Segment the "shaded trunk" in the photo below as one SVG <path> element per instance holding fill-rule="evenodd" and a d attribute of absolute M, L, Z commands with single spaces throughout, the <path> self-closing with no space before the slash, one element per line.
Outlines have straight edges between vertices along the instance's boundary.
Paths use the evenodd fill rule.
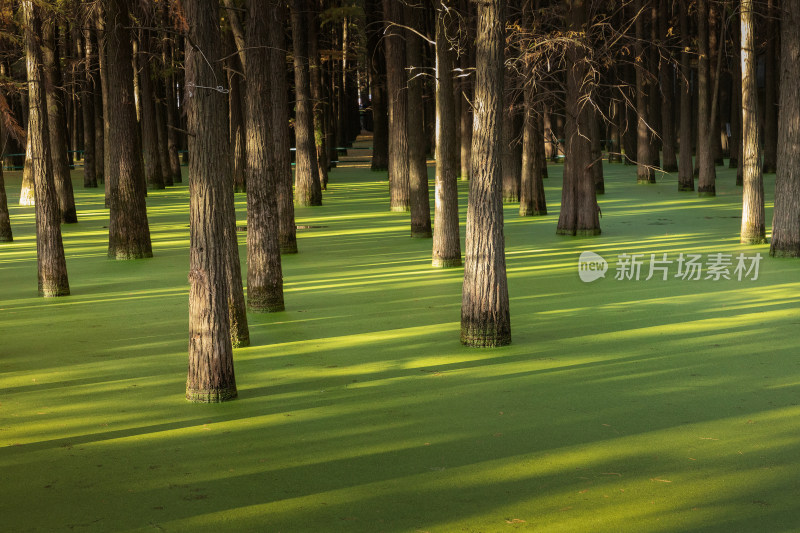
<path fill-rule="evenodd" d="M 742 95 L 743 163 L 743 203 L 740 239 L 742 243 L 757 244 L 766 242 L 765 231 L 764 195 L 758 129 L 755 33 L 755 17 L 753 0 L 741 0 L 741 34 Z"/>
<path fill-rule="evenodd" d="M 369 64 L 371 71 L 370 77 L 372 98 L 371 103 L 373 122 L 373 145 L 371 167 L 372 171 L 388 171 L 388 154 L 389 148 L 388 139 L 389 133 L 386 86 L 386 67 L 382 35 L 379 24 L 381 9 L 380 0 L 371 0 L 370 7 L 367 12 L 368 19 L 367 32 L 368 38 L 367 45 Z"/>
<path fill-rule="evenodd" d="M 435 181 L 435 221 L 433 230 L 432 263 L 433 267 L 456 267 L 462 265 L 461 256 L 458 205 L 458 187 L 457 182 L 459 162 L 459 155 L 456 140 L 457 117 L 455 111 L 455 99 L 452 74 L 454 52 L 450 46 L 455 26 L 455 15 L 452 10 L 453 0 L 441 0 L 437 3 L 436 24 L 436 166 Z"/>
<path fill-rule="evenodd" d="M 662 160 L 662 169 L 666 172 L 678 172 L 678 163 L 675 148 L 674 105 L 674 73 L 671 61 L 662 58 L 659 69 L 659 77 L 661 88 Z M 662 39 L 667 39 L 669 32 L 668 18 L 670 2 L 666 0 L 660 0 L 659 33 Z"/>
<path fill-rule="evenodd" d="M 648 62 L 644 56 L 645 51 L 643 44 L 645 40 L 644 25 L 644 19 L 645 15 L 642 11 L 645 7 L 646 0 L 636 0 L 635 11 L 637 15 L 635 23 L 636 41 L 634 54 L 638 59 L 635 69 L 636 88 L 637 140 L 636 156 L 637 168 L 637 183 L 656 183 L 654 170 L 651 165 L 654 159 L 651 150 L 651 140 L 650 131 L 648 126 L 649 122 L 648 98 L 652 88 L 647 79 L 648 74 L 646 68 Z"/>
<path fill-rule="evenodd" d="M 781 30 L 781 50 L 780 107 L 781 111 L 778 121 L 778 150 L 772 235 L 770 250 L 770 255 L 778 257 L 800 257 L 800 83 L 800 36 L 796 30 L 800 25 L 800 0 L 784 0 Z"/>
<path fill-rule="evenodd" d="M 690 81 L 691 77 L 690 41 L 688 13 L 688 0 L 681 0 L 679 9 L 680 27 L 682 42 L 681 61 L 680 102 L 680 140 L 678 191 L 694 191 L 694 167 L 692 157 L 692 137 L 693 123 L 691 89 Z"/>
<path fill-rule="evenodd" d="M 531 75 L 524 89 L 524 110 L 523 143 L 520 195 L 520 201 L 519 216 L 542 216 L 547 214 L 546 203 L 544 195 L 543 178 L 541 170 L 543 164 L 547 165 L 544 159 L 544 150 L 540 148 L 542 141 L 541 119 L 535 109 L 535 86 L 531 81 Z"/>
<path fill-rule="evenodd" d="M 40 296 L 53 297 L 69 295 L 70 291 L 60 225 L 61 219 L 51 161 L 47 102 L 44 87 L 45 75 L 43 65 L 42 51 L 39 44 L 42 40 L 41 8 L 34 6 L 33 0 L 23 0 L 22 5 L 24 28 L 24 38 L 29 106 L 28 125 L 29 149 L 36 201 L 35 205 L 37 262 L 38 272 L 38 290 Z"/>
<path fill-rule="evenodd" d="M 711 97 L 709 55 L 709 12 L 707 0 L 698 0 L 697 9 L 698 71 L 698 87 L 697 96 L 698 100 L 697 113 L 698 133 L 697 144 L 698 196 L 715 196 L 715 184 L 716 174 L 713 150 L 713 141 L 712 137 L 719 134 L 711 123 L 712 114 L 710 106 Z"/>
<path fill-rule="evenodd" d="M 520 201 L 520 191 L 522 152 L 522 132 L 524 117 L 516 100 L 516 95 L 513 87 L 516 82 L 512 80 L 511 72 L 505 71 L 505 94 L 509 100 L 504 106 L 504 114 L 502 122 L 502 133 L 503 137 L 501 142 L 502 152 L 502 189 L 504 202 L 516 203 Z"/>
<path fill-rule="evenodd" d="M 595 186 L 595 190 L 596 194 L 605 194 L 604 181 L 602 147 L 602 139 L 600 125 L 602 118 L 597 110 L 592 109 L 590 115 L 591 125 L 590 123 L 591 137 L 591 170 Z"/>
<path fill-rule="evenodd" d="M 78 223 L 72 183 L 70 173 L 70 167 L 68 150 L 69 142 L 67 130 L 67 117 L 62 93 L 63 89 L 63 82 L 57 45 L 55 20 L 48 20 L 43 23 L 43 38 L 42 53 L 44 65 L 46 98 L 47 104 L 49 141 L 51 146 L 52 169 L 60 211 L 61 221 L 65 223 Z"/>
<path fill-rule="evenodd" d="M 322 69 L 319 48 L 318 30 L 320 21 L 317 10 L 312 8 L 308 12 L 308 35 L 309 74 L 313 119 L 314 139 L 316 154 L 317 170 L 322 190 L 327 190 L 329 162 L 325 130 L 324 109 L 326 105 L 322 87 Z"/>
<path fill-rule="evenodd" d="M 266 9 L 259 2 L 251 1 L 246 31 L 247 121 L 247 180 L 248 184 L 247 205 L 247 266 L 248 306 L 252 311 L 271 312 L 284 310 L 283 284 L 278 229 L 278 208 L 276 198 L 276 164 L 272 149 L 272 108 L 270 100 L 269 83 L 273 67 L 270 63 L 268 21 L 274 10 Z"/>
<path fill-rule="evenodd" d="M 223 74 L 218 61 L 222 55 L 217 4 L 215 0 L 186 0 L 184 4 L 190 43 L 186 49 L 187 110 L 189 137 L 190 236 L 189 361 L 185 398 L 195 402 L 219 402 L 235 398 L 237 394 L 234 371 L 228 305 L 229 284 L 225 240 L 227 220 L 226 208 L 220 209 L 232 195 L 230 179 L 219 179 L 230 175 L 226 96 L 218 91 L 201 87 L 216 87 Z"/>
<path fill-rule="evenodd" d="M 89 66 L 92 72 L 92 85 L 93 91 L 91 96 L 93 100 L 94 120 L 93 130 L 95 137 L 94 141 L 95 155 L 95 175 L 98 183 L 105 183 L 104 117 L 103 98 L 103 93 L 99 59 L 101 52 L 93 31 L 90 28 L 87 32 L 92 33 L 92 39 L 95 53 L 93 55 L 92 62 Z"/>
<path fill-rule="evenodd" d="M 149 30 L 142 30 L 140 34 L 137 61 L 139 72 L 139 86 L 140 96 L 139 103 L 141 123 L 141 135 L 145 177 L 149 188 L 154 189 L 164 189 L 165 186 L 159 153 L 154 84 L 150 63 L 151 51 Z"/>
<path fill-rule="evenodd" d="M 321 184 L 318 169 L 316 145 L 314 139 L 314 128 L 313 107 L 310 90 L 309 64 L 307 35 L 308 27 L 307 21 L 308 0 L 291 0 L 291 19 L 293 40 L 296 107 L 295 118 L 296 153 L 295 158 L 295 203 L 300 206 L 322 206 Z"/>
<path fill-rule="evenodd" d="M 3 166 L 5 165 L 0 164 L 0 242 L 9 242 L 13 241 L 13 235 L 10 220 L 7 198 L 3 174 Z M 8 137 L 4 130 L 4 126 L 0 123 L 0 141 L 4 146 L 7 143 Z"/>
<path fill-rule="evenodd" d="M 154 86 L 156 92 L 155 113 L 157 130 L 158 150 L 159 162 L 162 174 L 163 181 L 166 186 L 170 186 L 174 185 L 169 163 L 168 142 L 167 136 L 165 88 L 163 79 L 159 76 L 153 80 Z"/>
<path fill-rule="evenodd" d="M 456 84 L 458 100 L 456 104 L 458 120 L 458 138 L 460 149 L 460 180 L 470 180 L 472 175 L 471 160 L 472 135 L 473 127 L 473 109 L 471 104 L 473 93 L 473 83 L 474 77 L 460 77 Z M 475 55 L 474 44 L 471 38 L 472 34 L 469 23 L 473 20 L 473 3 L 462 0 L 462 9 L 466 17 L 464 30 L 467 34 L 465 49 L 460 56 L 459 61 L 462 72 L 467 72 L 473 67 Z"/>
<path fill-rule="evenodd" d="M 511 341 L 510 314 L 504 248 L 501 153 L 503 109 L 503 93 L 504 3 L 499 0 L 488 0 L 478 5 L 476 52 L 475 110 L 472 149 L 472 164 L 473 176 L 470 182 L 470 197 L 468 206 L 464 279 L 462 291 L 461 322 L 461 343 L 470 346 L 485 347 L 508 345 Z"/>
<path fill-rule="evenodd" d="M 402 5 L 394 0 L 383 0 L 384 19 L 392 24 L 386 29 L 384 41 L 386 59 L 389 125 L 389 167 L 390 209 L 396 212 L 408 211 L 410 209 L 409 186 L 407 107 L 405 46 L 398 25 L 403 25 Z"/>
<path fill-rule="evenodd" d="M 23 167 L 23 172 L 21 185 L 19 206 L 35 206 L 35 185 L 33 169 L 30 128 L 28 130 L 26 139 L 25 156 Z M 30 119 L 28 119 L 28 126 L 30 125 Z M 59 218 L 60 216 L 60 208 L 59 210 Z"/>
<path fill-rule="evenodd" d="M 234 192 L 246 192 L 246 149 L 245 142 L 246 120 L 243 110 L 246 91 L 246 82 L 239 73 L 244 72 L 239 56 L 233 53 L 235 45 L 228 36 L 228 43 L 227 76 L 230 91 L 228 95 L 229 119 L 229 136 L 232 148 L 232 160 L 233 188 Z"/>
<path fill-rule="evenodd" d="M 95 90 L 91 68 L 94 63 L 94 51 L 90 32 L 87 28 L 83 33 L 83 56 L 85 60 L 85 66 L 82 72 L 78 73 L 80 96 L 80 104 L 83 122 L 84 182 L 84 188 L 94 188 L 98 187 L 95 158 L 95 109 L 94 94 Z M 76 44 L 79 48 L 81 40 L 77 37 Z M 81 56 L 81 50 L 77 49 L 78 55 Z"/>
<path fill-rule="evenodd" d="M 107 0 L 105 6 L 106 15 L 105 42 L 107 58 L 104 65 L 107 71 L 107 92 L 105 120 L 108 127 L 105 137 L 107 145 L 106 155 L 109 163 L 107 179 L 112 185 L 107 199 L 110 211 L 108 257 L 118 259 L 134 259 L 152 257 L 152 249 L 146 209 L 142 158 L 136 119 L 133 86 L 132 52 L 129 28 L 130 22 L 126 0 Z"/>
<path fill-rule="evenodd" d="M 426 152 L 426 141 L 423 110 L 422 77 L 423 70 L 421 42 L 418 36 L 409 30 L 406 35 L 406 57 L 410 72 L 407 91 L 408 105 L 407 109 L 408 113 L 407 120 L 408 131 L 414 133 L 408 136 L 409 197 L 412 238 L 432 238 Z M 405 6 L 405 13 L 408 26 L 419 31 L 421 26 L 420 8 Z"/>

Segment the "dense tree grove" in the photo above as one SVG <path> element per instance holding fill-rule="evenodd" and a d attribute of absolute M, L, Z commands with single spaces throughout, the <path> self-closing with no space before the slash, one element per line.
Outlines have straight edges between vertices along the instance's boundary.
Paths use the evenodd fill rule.
<path fill-rule="evenodd" d="M 466 236 L 461 341 L 468 345 L 493 346 L 510 343 L 510 318 L 504 259 L 503 203 L 515 203 L 522 217 L 547 216 L 548 160 L 564 160 L 562 194 L 553 232 L 567 236 L 600 236 L 604 161 L 636 165 L 636 181 L 646 187 L 673 173 L 680 189 L 713 206 L 719 164 L 738 167 L 742 194 L 741 242 L 762 245 L 770 234 L 765 215 L 764 174 L 776 173 L 771 255 L 800 257 L 798 50 L 797 24 L 800 10 L 797 0 L 439 0 L 8 0 L 1 3 L 0 128 L 6 166 L 24 168 L 19 205 L 36 207 L 39 290 L 45 297 L 70 294 L 60 224 L 81 222 L 69 169 L 80 160 L 83 187 L 105 186 L 109 258 L 127 260 L 152 257 L 146 200 L 181 181 L 180 153 L 187 162 L 191 196 L 190 363 L 187 398 L 198 401 L 219 401 L 236 396 L 231 349 L 250 343 L 246 311 L 284 311 L 281 254 L 298 253 L 294 209 L 324 205 L 329 170 L 363 130 L 371 135 L 373 172 L 386 182 L 386 209 L 408 219 L 411 238 L 430 239 L 433 267 L 461 267 L 461 237 Z M 241 275 L 233 193 L 247 194 L 247 273 Z M 0 241 L 12 241 L 13 223 L 0 170 Z M 471 180 L 465 232 L 459 228 L 458 179 Z M 435 158 L 435 176 L 429 184 L 428 161 Z"/>

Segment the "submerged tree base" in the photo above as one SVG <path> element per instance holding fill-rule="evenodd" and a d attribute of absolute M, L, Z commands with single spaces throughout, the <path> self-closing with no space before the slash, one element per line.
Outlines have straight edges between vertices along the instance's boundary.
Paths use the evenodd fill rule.
<path fill-rule="evenodd" d="M 411 208 L 407 205 L 394 205 L 390 207 L 390 211 L 393 212 L 409 212 Z"/>
<path fill-rule="evenodd" d="M 466 326 L 462 325 L 461 332 L 461 343 L 466 346 L 477 347 L 497 347 L 509 345 L 511 341 L 510 331 L 504 330 L 499 332 L 494 324 L 484 324 L 482 325 L 472 325 Z"/>
<path fill-rule="evenodd" d="M 529 216 L 533 217 L 538 216 L 547 216 L 547 210 L 539 210 L 532 208 L 520 207 L 519 216 L 525 216 L 523 217 Z"/>
<path fill-rule="evenodd" d="M 110 259 L 121 260 L 131 260 L 152 258 L 153 256 L 152 251 L 136 252 L 132 251 L 120 250 L 108 250 L 108 256 Z"/>
<path fill-rule="evenodd" d="M 705 187 L 703 188 L 698 188 L 698 196 L 701 197 L 714 197 L 716 196 L 715 187 Z"/>
<path fill-rule="evenodd" d="M 285 306 L 282 291 L 278 290 L 272 290 L 264 288 L 254 288 L 248 287 L 247 307 L 254 312 L 279 312 L 285 310 Z"/>
<path fill-rule="evenodd" d="M 463 266 L 462 260 L 459 256 L 458 258 L 434 258 L 432 261 L 432 267 L 441 268 L 454 268 Z"/>
<path fill-rule="evenodd" d="M 411 238 L 416 238 L 423 239 L 432 238 L 432 232 L 430 229 L 424 230 L 426 229 L 416 230 L 412 229 L 411 234 Z"/>
<path fill-rule="evenodd" d="M 596 236 L 601 234 L 601 228 L 590 228 L 588 229 L 579 229 L 575 230 L 565 229 L 557 229 L 556 234 L 563 236 L 592 237 Z"/>
<path fill-rule="evenodd" d="M 679 185 L 678 190 L 680 192 L 694 192 L 694 188 L 693 184 L 687 184 L 685 185 Z"/>
<path fill-rule="evenodd" d="M 297 254 L 298 250 L 296 242 L 292 244 L 281 244 L 280 247 L 280 253 L 283 254 Z"/>
<path fill-rule="evenodd" d="M 228 388 L 196 389 L 186 388 L 186 399 L 191 402 L 196 403 L 219 403 L 237 398 L 238 392 L 235 386 Z"/>
<path fill-rule="evenodd" d="M 70 290 L 68 286 L 66 287 L 48 287 L 39 289 L 39 296 L 47 298 L 54 297 L 70 296 Z"/>

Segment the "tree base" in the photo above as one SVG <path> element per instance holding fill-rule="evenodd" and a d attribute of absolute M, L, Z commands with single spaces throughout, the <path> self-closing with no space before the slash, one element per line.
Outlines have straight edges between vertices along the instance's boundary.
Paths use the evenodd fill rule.
<path fill-rule="evenodd" d="M 510 332 L 498 332 L 491 328 L 485 328 L 473 326 L 462 326 L 461 331 L 461 343 L 466 346 L 475 347 L 499 347 L 511 344 L 511 337 Z"/>
<path fill-rule="evenodd" d="M 701 188 L 698 188 L 698 197 L 714 197 L 716 196 L 715 187 L 705 187 Z"/>
<path fill-rule="evenodd" d="M 518 195 L 514 195 L 510 196 L 504 196 L 503 198 L 503 202 L 506 203 L 517 203 L 521 200 L 520 199 Z"/>
<path fill-rule="evenodd" d="M 556 232 L 557 235 L 575 237 L 591 237 L 596 236 L 601 234 L 601 228 L 589 228 L 573 230 L 571 229 L 558 228 Z"/>
<path fill-rule="evenodd" d="M 395 205 L 390 207 L 390 211 L 393 212 L 407 212 L 411 211 L 409 206 L 401 205 Z"/>
<path fill-rule="evenodd" d="M 542 211 L 531 208 L 520 208 L 519 212 L 519 216 L 524 217 L 529 217 L 546 216 L 547 214 L 546 210 Z"/>
<path fill-rule="evenodd" d="M 411 238 L 420 239 L 425 239 L 432 238 L 432 231 L 429 229 L 425 230 L 412 230 L 411 233 Z"/>
<path fill-rule="evenodd" d="M 298 249 L 296 243 L 293 245 L 281 245 L 280 248 L 280 252 L 282 255 L 287 254 L 296 254 L 298 253 Z"/>
<path fill-rule="evenodd" d="M 252 311 L 264 313 L 281 312 L 285 310 L 283 294 L 269 294 L 265 289 L 248 288 L 247 308 Z"/>
<path fill-rule="evenodd" d="M 78 222 L 77 213 L 74 207 L 62 213 L 62 223 L 67 224 L 73 224 Z"/>
<path fill-rule="evenodd" d="M 0 234 L 0 242 L 13 242 L 13 235 L 11 234 Z"/>
<path fill-rule="evenodd" d="M 694 192 L 694 188 L 693 184 L 690 185 L 688 184 L 684 185 L 679 185 L 678 187 L 678 191 L 681 192 Z"/>
<path fill-rule="evenodd" d="M 43 289 L 39 289 L 39 296 L 46 298 L 69 296 L 70 294 L 70 290 L 68 286 L 66 287 L 50 287 Z"/>
<path fill-rule="evenodd" d="M 34 194 L 32 189 L 27 190 L 22 190 L 20 194 L 20 198 L 19 203 L 20 206 L 35 206 L 35 199 Z"/>
<path fill-rule="evenodd" d="M 131 260 L 152 258 L 153 256 L 152 251 L 138 252 L 134 252 L 122 250 L 108 250 L 108 258 L 118 260 Z"/>
<path fill-rule="evenodd" d="M 758 235 L 752 235 L 750 236 L 742 235 L 740 241 L 741 244 L 753 245 L 768 244 L 767 238 L 762 234 Z"/>
<path fill-rule="evenodd" d="M 679 168 L 677 164 L 673 165 L 672 164 L 670 165 L 666 165 L 661 169 L 665 172 L 671 173 L 678 172 Z"/>
<path fill-rule="evenodd" d="M 656 182 L 655 178 L 643 177 L 637 177 L 637 184 L 643 184 L 647 185 L 651 184 L 655 184 Z"/>
<path fill-rule="evenodd" d="M 776 248 L 774 241 L 769 252 L 769 256 L 777 258 L 796 258 L 800 257 L 800 246 L 796 245 L 792 247 L 786 248 Z"/>
<path fill-rule="evenodd" d="M 219 403 L 237 398 L 238 394 L 237 390 L 235 386 L 230 388 L 214 389 L 191 389 L 187 387 L 186 392 L 186 399 L 191 402 L 196 403 Z"/>
<path fill-rule="evenodd" d="M 460 257 L 456 258 L 433 258 L 432 263 L 432 267 L 439 268 L 452 268 L 461 267 L 463 263 Z"/>

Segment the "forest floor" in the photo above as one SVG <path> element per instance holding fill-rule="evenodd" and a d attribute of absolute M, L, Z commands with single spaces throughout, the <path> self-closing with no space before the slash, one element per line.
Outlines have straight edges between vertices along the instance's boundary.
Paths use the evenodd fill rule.
<path fill-rule="evenodd" d="M 546 191 L 550 216 L 519 218 L 517 205 L 507 204 L 504 213 L 513 344 L 495 349 L 466 348 L 459 344 L 462 269 L 438 270 L 430 267 L 431 240 L 410 239 L 408 216 L 389 212 L 386 174 L 370 172 L 367 162 L 351 162 L 333 170 L 322 207 L 297 209 L 299 254 L 283 257 L 286 312 L 249 315 L 252 347 L 234 350 L 239 399 L 216 405 L 190 404 L 184 399 L 188 321 L 188 189 L 186 183 L 147 196 L 155 258 L 129 262 L 107 260 L 107 216 L 100 189 L 83 189 L 80 170 L 73 174 L 80 222 L 63 228 L 72 296 L 54 299 L 37 298 L 34 209 L 18 206 L 20 172 L 5 173 L 15 242 L 0 244 L 0 514 L 3 531 L 500 532 L 518 530 L 561 532 L 789 531 L 800 523 L 800 359 L 798 353 L 800 262 L 768 257 L 768 247 L 738 244 L 742 190 L 734 185 L 734 171 L 719 168 L 716 198 L 678 192 L 676 175 L 661 175 L 656 185 L 636 185 L 635 166 L 606 165 L 606 194 L 600 197 L 602 236 L 580 239 L 555 236 L 562 166 L 550 165 Z M 579 277 L 579 255 L 592 250 L 609 262 L 605 278 L 583 283 Z M 678 278 L 680 254 L 697 254 L 702 280 Z M 626 255 L 643 254 L 640 279 L 614 279 L 625 270 Z M 774 175 L 766 175 L 767 221 L 771 222 Z M 246 224 L 244 195 L 236 194 L 239 224 Z M 460 183 L 463 222 L 468 186 Z M 366 152 L 354 150 L 349 158 L 366 161 Z"/>

